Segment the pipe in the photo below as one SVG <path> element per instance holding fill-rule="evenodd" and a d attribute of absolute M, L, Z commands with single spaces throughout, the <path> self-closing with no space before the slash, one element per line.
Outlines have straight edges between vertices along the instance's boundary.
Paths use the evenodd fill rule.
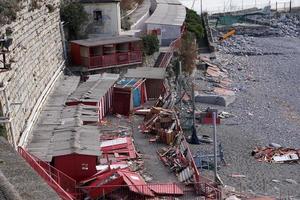
<path fill-rule="evenodd" d="M 182 97 L 181 99 L 182 95 L 182 84 L 181 86 L 182 82 L 182 76 L 181 78 L 182 74 L 181 76 L 182 72 L 182 63 L 183 62 L 179 61 L 179 78 L 178 76 L 179 82 L 179 90 L 180 104 L 180 108 L 182 108 Z"/>
<path fill-rule="evenodd" d="M 24 130 L 21 134 L 21 136 L 19 140 L 18 146 L 24 147 L 26 146 L 28 137 L 31 130 L 41 111 L 42 107 L 44 104 L 48 96 L 55 84 L 57 80 L 63 72 L 65 62 L 64 60 L 53 76 L 49 83 L 46 87 L 43 92 L 40 96 L 35 105 L 27 121 L 26 126 Z"/>
<path fill-rule="evenodd" d="M 216 119 L 217 115 L 215 111 L 213 111 L 213 119 L 214 133 L 213 137 L 214 145 L 214 173 L 215 181 L 218 182 L 217 166 L 217 134 L 216 123 Z"/>
<path fill-rule="evenodd" d="M 5 97 L 6 112 L 8 115 L 9 121 L 8 121 L 10 129 L 10 132 L 13 146 L 16 150 L 16 144 L 15 135 L 14 128 L 10 114 L 11 114 L 10 105 L 7 95 L 6 91 L 6 87 L 5 85 L 2 91 L 3 91 L 4 99 Z"/>

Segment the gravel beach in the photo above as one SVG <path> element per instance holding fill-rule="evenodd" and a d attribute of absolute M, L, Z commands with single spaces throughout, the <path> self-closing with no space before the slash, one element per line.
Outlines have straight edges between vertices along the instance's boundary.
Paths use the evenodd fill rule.
<path fill-rule="evenodd" d="M 233 104 L 227 107 L 221 107 L 201 104 L 197 104 L 198 109 L 202 110 L 208 107 L 216 108 L 220 111 L 225 111 L 233 114 L 237 117 L 222 120 L 222 125 L 218 126 L 218 139 L 222 143 L 225 154 L 225 160 L 229 166 L 222 166 L 219 172 L 222 179 L 226 185 L 234 186 L 237 191 L 244 191 L 259 194 L 265 194 L 283 198 L 292 197 L 295 199 L 300 199 L 300 164 L 274 164 L 259 162 L 251 156 L 251 152 L 257 146 L 267 146 L 271 143 L 277 143 L 285 147 L 299 148 L 300 142 L 300 38 L 282 37 L 261 37 L 257 38 L 253 37 L 236 36 L 227 42 L 227 46 L 231 48 L 230 44 L 239 43 L 239 54 L 230 52 L 227 47 L 222 47 L 217 54 L 218 61 L 229 73 L 231 80 L 233 80 L 233 87 L 236 91 L 237 99 Z M 191 145 L 193 151 L 201 150 L 202 152 L 213 153 L 213 145 Z M 198 134 L 212 135 L 213 129 L 209 126 L 198 126 Z M 245 175 L 245 178 L 233 178 L 229 176 L 232 174 L 238 174 Z M 259 52 L 259 55 L 249 54 L 249 50 L 255 52 Z M 211 172 L 203 171 L 204 174 L 211 176 Z"/>

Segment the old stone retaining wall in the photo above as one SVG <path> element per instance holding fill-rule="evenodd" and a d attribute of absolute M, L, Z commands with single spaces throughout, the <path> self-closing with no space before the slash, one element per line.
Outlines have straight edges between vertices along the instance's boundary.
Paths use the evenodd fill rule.
<path fill-rule="evenodd" d="M 12 69 L 5 72 L 0 72 L 0 81 L 5 86 L 1 88 L 5 90 L 7 98 L 9 102 L 10 114 L 7 111 L 4 91 L 0 92 L 0 100 L 4 116 L 9 116 L 12 121 L 6 124 L 8 141 L 12 142 L 14 136 L 16 143 L 29 122 L 28 119 L 39 99 L 53 78 L 54 74 L 58 74 L 58 70 L 61 70 L 64 64 L 62 41 L 60 27 L 59 4 L 60 0 L 39 0 L 35 8 L 32 8 L 31 1 L 27 1 L 22 1 L 21 9 L 15 22 L 0 27 L 0 36 L 4 35 L 7 29 L 12 29 L 11 37 L 13 42 L 9 49 L 10 51 L 7 55 L 9 61 Z"/>

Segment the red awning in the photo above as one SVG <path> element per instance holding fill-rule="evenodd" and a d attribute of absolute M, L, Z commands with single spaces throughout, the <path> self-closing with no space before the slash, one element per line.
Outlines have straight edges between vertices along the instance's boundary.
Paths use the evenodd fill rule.
<path fill-rule="evenodd" d="M 154 197 L 154 195 L 152 191 L 148 188 L 148 186 L 142 177 L 138 174 L 137 173 L 124 170 L 119 170 L 118 172 L 123 178 L 126 183 L 129 187 L 130 190 L 136 193 L 148 196 Z"/>

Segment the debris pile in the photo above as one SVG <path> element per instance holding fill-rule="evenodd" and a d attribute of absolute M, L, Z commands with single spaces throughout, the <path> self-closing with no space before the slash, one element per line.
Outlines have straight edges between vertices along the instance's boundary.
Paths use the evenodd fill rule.
<path fill-rule="evenodd" d="M 173 183 L 169 184 L 147 184 L 141 176 L 138 173 L 129 171 L 128 169 L 111 169 L 109 168 L 96 174 L 90 178 L 82 181 L 80 187 L 91 199 L 97 199 L 103 197 L 110 199 L 122 199 L 125 195 L 130 199 L 144 199 L 145 197 L 152 198 L 156 196 L 179 195 L 183 195 L 183 191 L 180 187 Z"/>
<path fill-rule="evenodd" d="M 194 179 L 193 181 L 193 176 L 195 173 L 194 169 L 190 166 L 190 161 L 188 157 L 188 148 L 183 140 L 182 135 L 180 137 L 178 134 L 177 142 L 176 142 L 178 145 L 167 147 L 169 148 L 163 148 L 161 149 L 157 152 L 162 162 L 177 174 L 178 179 L 180 182 L 184 182 L 185 184 L 189 184 L 195 181 Z"/>
<path fill-rule="evenodd" d="M 146 117 L 147 119 L 144 123 L 143 133 L 149 133 L 157 135 L 159 137 L 155 137 L 166 144 L 172 144 L 174 141 L 176 135 L 178 134 L 179 126 L 178 122 L 176 120 L 176 113 L 174 110 L 166 109 L 158 107 L 151 107 L 150 111 Z"/>
<path fill-rule="evenodd" d="M 276 148 L 277 147 L 258 147 L 253 150 L 252 152 L 252 156 L 261 162 L 278 163 L 286 163 L 299 162 L 300 154 L 300 149 L 296 149 L 280 147 Z"/>
<path fill-rule="evenodd" d="M 207 196 L 212 196 L 219 195 L 219 191 L 215 183 L 208 179 L 207 180 L 207 184 L 203 182 L 204 178 L 200 174 L 195 163 L 188 144 L 184 135 L 178 118 L 177 113 L 173 108 L 175 101 L 170 93 L 164 97 L 160 97 L 157 103 L 150 109 L 139 109 L 136 113 L 145 115 L 142 132 L 145 133 L 153 133 L 158 137 L 160 141 L 168 145 L 168 146 L 162 148 L 157 151 L 158 156 L 165 166 L 175 173 L 179 181 L 187 185 L 193 186 L 197 194 L 203 193 Z"/>
<path fill-rule="evenodd" d="M 149 183 L 153 178 L 149 175 L 148 175 L 144 168 L 144 162 L 141 158 L 139 153 L 136 151 L 134 141 L 132 135 L 131 119 L 120 115 L 117 115 L 112 117 L 107 117 L 105 121 L 102 121 L 100 140 L 101 142 L 99 149 L 102 153 L 102 155 L 99 160 L 99 165 L 96 166 L 97 172 L 96 174 L 85 180 L 81 181 L 79 188 L 84 192 L 84 194 L 92 199 L 97 199 L 103 197 L 111 199 L 120 199 L 125 196 L 130 199 L 142 199 L 147 198 L 175 196 L 183 195 L 183 190 L 174 183 Z"/>
<path fill-rule="evenodd" d="M 227 106 L 235 101 L 235 92 L 231 88 L 232 82 L 229 77 L 227 70 L 216 64 L 214 64 L 206 59 L 200 57 L 200 59 L 206 66 L 204 71 L 198 71 L 197 77 L 201 77 L 196 79 L 196 84 L 195 101 L 197 102 L 211 104 L 216 105 Z"/>
<path fill-rule="evenodd" d="M 144 122 L 142 126 L 142 132 L 144 133 L 156 135 L 148 141 L 152 142 L 156 142 L 158 140 L 168 145 L 173 143 L 175 138 L 179 131 L 179 123 L 176 119 L 177 114 L 173 108 L 176 101 L 174 97 L 170 94 L 164 97 L 160 97 L 156 103 L 152 108 L 148 109 L 140 109 L 135 111 L 135 114 L 144 115 L 145 117 Z"/>

